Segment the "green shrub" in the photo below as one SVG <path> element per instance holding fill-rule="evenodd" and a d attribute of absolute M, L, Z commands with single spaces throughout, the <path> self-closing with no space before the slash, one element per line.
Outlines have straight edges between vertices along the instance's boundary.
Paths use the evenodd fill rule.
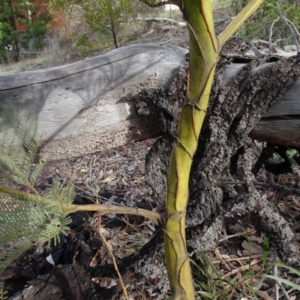
<path fill-rule="evenodd" d="M 48 30 L 48 26 L 52 18 L 52 17 L 46 8 L 41 9 L 37 7 L 37 5 L 32 1 L 25 2 L 18 0 L 14 6 L 15 10 L 14 12 L 19 23 L 26 25 L 27 29 L 20 39 L 20 43 L 23 48 L 27 49 L 31 46 L 35 50 L 41 50 L 44 46 L 44 40 L 47 34 Z"/>
<path fill-rule="evenodd" d="M 13 51 L 13 42 L 16 38 L 16 32 L 8 23 L 0 22 L 0 59 L 4 62 L 8 62 L 12 59 Z"/>
<path fill-rule="evenodd" d="M 0 0 L 0 59 L 2 63 L 4 63 L 13 61 L 18 60 L 19 52 L 18 54 L 18 49 L 17 34 L 15 21 L 12 9 L 11 2 L 4 0 Z"/>

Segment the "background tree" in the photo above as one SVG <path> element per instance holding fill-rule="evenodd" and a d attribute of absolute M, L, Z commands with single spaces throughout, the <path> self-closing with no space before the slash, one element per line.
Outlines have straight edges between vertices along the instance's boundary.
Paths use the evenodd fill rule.
<path fill-rule="evenodd" d="M 39 7 L 34 1 L 27 1 L 19 0 L 12 3 L 11 0 L 0 0 L 0 57 L 4 62 L 17 61 L 19 57 L 19 47 L 27 48 L 32 47 L 33 50 L 40 50 L 44 47 L 44 43 L 48 30 L 48 25 L 52 18 L 46 6 Z M 17 31 L 17 23 L 26 27 L 25 31 L 21 36 Z"/>
<path fill-rule="evenodd" d="M 294 42 L 292 37 L 288 28 L 284 23 L 282 19 L 278 18 L 279 16 L 276 4 L 278 2 L 283 13 L 285 17 L 289 19 L 297 29 L 300 25 L 300 13 L 299 0 L 287 0 L 283 1 L 273 0 L 266 0 L 252 17 L 238 30 L 238 34 L 243 40 L 250 41 L 254 39 L 262 39 L 267 40 L 269 39 L 270 29 L 272 22 L 278 19 L 278 21 L 274 27 L 273 32 L 273 40 L 281 41 L 281 44 L 290 44 Z M 250 0 L 232 0 L 232 10 L 234 15 L 238 13 Z M 257 26 L 258 22 L 262 26 Z"/>
<path fill-rule="evenodd" d="M 78 2 L 76 2 L 72 0 L 48 0 L 49 7 L 52 14 L 54 14 L 57 12 L 61 13 L 62 15 L 63 20 L 66 33 L 68 34 L 69 30 L 69 27 L 68 20 L 72 11 L 73 5 Z"/>
<path fill-rule="evenodd" d="M 103 27 L 111 31 L 115 47 L 118 48 L 118 43 L 117 36 L 119 32 L 122 23 L 129 19 L 131 15 L 132 11 L 132 4 L 131 0 L 92 0 L 83 3 L 84 15 L 86 22 L 90 28 L 95 29 L 99 29 Z"/>
<path fill-rule="evenodd" d="M 49 24 L 52 19 L 52 17 L 46 5 L 40 6 L 34 0 L 28 1 L 18 0 L 14 5 L 14 16 L 18 22 L 26 27 L 25 33 L 20 37 L 20 43 L 23 48 L 27 49 L 32 48 L 32 50 L 39 50 L 43 49 L 48 31 Z"/>
<path fill-rule="evenodd" d="M 0 57 L 3 62 L 17 61 L 19 57 L 19 51 L 17 35 L 16 24 L 14 16 L 14 13 L 12 5 L 11 0 L 0 0 Z"/>

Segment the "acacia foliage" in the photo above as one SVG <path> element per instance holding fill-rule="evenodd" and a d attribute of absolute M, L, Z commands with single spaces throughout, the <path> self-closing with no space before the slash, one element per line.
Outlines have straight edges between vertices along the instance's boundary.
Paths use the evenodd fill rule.
<path fill-rule="evenodd" d="M 118 48 L 118 44 L 117 37 L 120 29 L 121 23 L 129 19 L 133 9 L 131 0 L 91 0 L 83 2 L 84 15 L 86 23 L 93 29 L 100 29 L 102 26 L 111 31 L 115 47 Z"/>
<path fill-rule="evenodd" d="M 282 12 L 284 16 L 292 22 L 296 28 L 300 28 L 300 0 L 265 0 L 264 2 L 254 15 L 238 30 L 237 34 L 246 41 L 250 41 L 256 38 L 260 39 L 269 40 L 270 28 L 273 21 L 277 19 L 280 16 L 276 7 L 276 3 L 279 3 Z M 273 41 L 278 40 L 282 41 L 284 45 L 293 43 L 293 38 L 289 30 L 282 20 L 279 20 L 275 25 L 273 29 L 272 35 Z M 234 15 L 235 15 L 251 0 L 232 0 L 232 11 Z"/>

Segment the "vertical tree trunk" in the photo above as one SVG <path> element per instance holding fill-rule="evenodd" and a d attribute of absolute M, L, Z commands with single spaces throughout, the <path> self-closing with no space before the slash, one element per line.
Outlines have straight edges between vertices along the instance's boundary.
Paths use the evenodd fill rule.
<path fill-rule="evenodd" d="M 115 48 L 116 48 L 120 47 L 118 46 L 117 35 L 117 30 L 116 25 L 115 25 L 113 20 L 112 19 L 111 17 L 110 19 L 111 25 L 111 29 L 113 37 L 113 41 L 114 41 Z"/>
<path fill-rule="evenodd" d="M 19 61 L 19 50 L 18 39 L 16 21 L 14 15 L 14 11 L 13 7 L 12 0 L 3 0 L 7 3 L 10 10 L 10 11 L 7 16 L 4 16 L 4 18 L 6 18 L 9 25 L 14 29 L 15 33 L 15 35 L 12 41 L 12 45 L 13 49 L 12 52 L 13 52 L 12 56 L 14 61 Z"/>

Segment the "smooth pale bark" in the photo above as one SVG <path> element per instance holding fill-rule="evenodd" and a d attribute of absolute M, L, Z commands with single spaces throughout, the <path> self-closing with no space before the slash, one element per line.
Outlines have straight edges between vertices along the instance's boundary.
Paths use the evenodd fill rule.
<path fill-rule="evenodd" d="M 151 117 L 144 119 L 136 115 L 131 98 L 147 88 L 168 88 L 176 74 L 175 70 L 180 65 L 186 63 L 186 49 L 170 45 L 150 44 L 140 44 L 120 48 L 96 57 L 87 59 L 71 64 L 54 68 L 0 76 L 0 118 L 3 105 L 9 101 L 21 110 L 28 110 L 39 116 L 38 130 L 43 144 L 43 151 L 49 153 L 51 159 L 59 159 L 90 154 L 107 148 L 116 147 L 131 142 L 145 139 L 153 134 Z"/>

